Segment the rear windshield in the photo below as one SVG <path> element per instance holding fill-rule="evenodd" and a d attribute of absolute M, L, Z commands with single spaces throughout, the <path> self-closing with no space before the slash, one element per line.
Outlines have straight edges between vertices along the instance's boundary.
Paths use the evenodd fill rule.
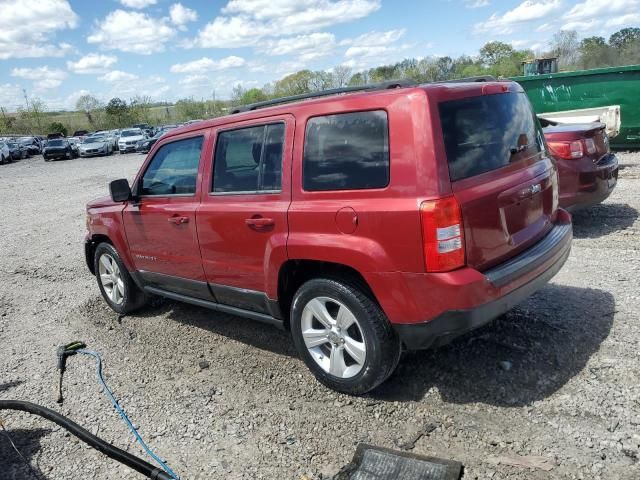
<path fill-rule="evenodd" d="M 142 134 L 143 133 L 139 130 L 123 130 L 121 133 L 121 137 L 136 136 L 141 136 Z"/>
<path fill-rule="evenodd" d="M 485 95 L 440 103 L 439 107 L 444 140 L 451 181 L 459 180 L 500 168 L 514 162 L 522 160 L 543 151 L 542 133 L 525 93 L 510 93 L 503 94 Z"/>

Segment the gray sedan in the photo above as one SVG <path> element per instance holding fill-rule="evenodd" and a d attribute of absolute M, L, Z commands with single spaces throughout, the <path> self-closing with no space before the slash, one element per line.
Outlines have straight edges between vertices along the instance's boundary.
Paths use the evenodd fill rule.
<path fill-rule="evenodd" d="M 110 139 L 105 136 L 91 136 L 85 138 L 79 146 L 79 155 L 82 157 L 86 157 L 102 155 L 111 155 L 113 152 L 113 148 Z"/>

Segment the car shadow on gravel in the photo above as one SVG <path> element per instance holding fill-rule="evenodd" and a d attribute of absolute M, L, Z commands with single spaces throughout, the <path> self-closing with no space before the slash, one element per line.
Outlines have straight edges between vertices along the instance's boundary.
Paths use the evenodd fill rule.
<path fill-rule="evenodd" d="M 298 356 L 289 333 L 268 325 L 249 319 L 219 312 L 166 299 L 156 298 L 152 307 L 136 312 L 136 316 L 154 316 L 167 313 L 170 320 L 211 332 L 256 348 L 274 353 L 294 357 Z"/>
<path fill-rule="evenodd" d="M 460 404 L 479 403 L 505 407 L 525 406 L 552 395 L 582 370 L 610 332 L 615 311 L 615 301 L 610 293 L 599 289 L 581 288 L 550 284 L 525 302 L 487 326 L 470 333 L 439 349 L 405 354 L 396 372 L 389 380 L 372 392 L 371 396 L 384 401 L 416 401 L 422 399 L 430 389 L 436 388 L 444 401 Z"/>
<path fill-rule="evenodd" d="M 638 218 L 638 211 L 634 208 L 627 204 L 611 203 L 604 203 L 595 205 L 589 208 L 575 212 L 572 216 L 573 224 L 573 232 L 575 238 L 596 238 L 625 229 L 633 225 Z"/>
<path fill-rule="evenodd" d="M 5 432 L 0 430 L 0 478 L 10 480 L 33 480 L 37 478 L 45 479 L 47 477 L 34 465 L 33 458 L 41 448 L 40 441 L 43 437 L 51 433 L 51 429 L 19 429 L 13 430 L 9 429 Z M 32 472 L 15 450 L 7 438 L 7 434 L 22 456 L 31 464 L 32 468 L 36 475 Z"/>

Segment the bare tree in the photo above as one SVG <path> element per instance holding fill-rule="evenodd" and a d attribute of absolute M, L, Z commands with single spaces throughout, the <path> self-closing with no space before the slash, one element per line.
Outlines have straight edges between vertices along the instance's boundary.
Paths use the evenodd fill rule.
<path fill-rule="evenodd" d="M 577 32 L 572 30 L 561 30 L 552 37 L 551 43 L 552 53 L 558 57 L 558 62 L 561 67 L 572 66 L 576 65 L 580 57 L 580 43 L 578 40 Z"/>
<path fill-rule="evenodd" d="M 347 86 L 352 76 L 352 70 L 350 67 L 343 65 L 339 65 L 334 68 L 332 72 L 332 87 L 337 88 Z"/>
<path fill-rule="evenodd" d="M 84 112 L 87 117 L 87 119 L 92 128 L 97 128 L 96 123 L 95 115 L 94 115 L 96 111 L 102 108 L 101 102 L 95 97 L 91 95 L 87 94 L 79 97 L 76 103 L 76 109 L 79 111 Z"/>

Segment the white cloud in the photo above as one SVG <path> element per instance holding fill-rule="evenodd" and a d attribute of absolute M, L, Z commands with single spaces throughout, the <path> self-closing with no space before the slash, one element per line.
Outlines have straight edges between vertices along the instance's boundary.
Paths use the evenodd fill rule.
<path fill-rule="evenodd" d="M 51 69 L 47 66 L 32 68 L 13 68 L 11 72 L 11 76 L 20 78 L 32 81 L 35 89 L 38 90 L 45 90 L 59 87 L 67 76 L 65 71 L 58 69 Z"/>
<path fill-rule="evenodd" d="M 67 61 L 67 68 L 72 72 L 78 74 L 98 74 L 106 72 L 111 66 L 117 62 L 117 57 L 110 55 L 106 55 L 91 53 L 75 61 Z"/>
<path fill-rule="evenodd" d="M 231 76 L 221 75 L 210 76 L 202 74 L 196 74 L 192 75 L 188 75 L 177 82 L 180 86 L 179 93 L 179 98 L 186 98 L 192 96 L 199 98 L 210 97 L 213 93 L 218 98 L 229 98 L 232 92 L 233 86 L 239 85 L 245 88 L 249 88 L 257 86 L 258 82 L 254 80 L 241 80 Z"/>
<path fill-rule="evenodd" d="M 148 96 L 157 100 L 166 100 L 171 89 L 167 83 L 165 78 L 157 75 L 143 76 L 142 77 L 131 73 L 115 70 L 104 75 L 98 78 L 111 86 L 108 90 L 104 91 L 101 97 L 107 100 L 114 97 L 118 97 L 122 99 L 129 99 L 138 96 Z"/>
<path fill-rule="evenodd" d="M 0 0 L 0 59 L 57 56 L 65 56 L 72 48 L 69 44 L 63 43 L 56 44 L 53 40 L 54 35 L 58 31 L 76 27 L 78 23 L 78 17 L 69 4 L 67 0 Z"/>
<path fill-rule="evenodd" d="M 8 83 L 0 85 L 0 106 L 1 106 L 7 109 L 11 112 L 15 111 L 22 103 L 23 94 L 22 89 L 19 85 L 15 84 Z"/>
<path fill-rule="evenodd" d="M 195 10 L 185 7 L 180 3 L 175 4 L 171 5 L 169 12 L 171 21 L 174 25 L 178 26 L 178 28 L 186 30 L 186 23 L 197 21 L 198 15 Z"/>
<path fill-rule="evenodd" d="M 345 58 L 366 57 L 370 57 L 381 56 L 408 46 L 399 46 L 395 44 L 405 33 L 404 29 L 392 30 L 382 32 L 372 31 L 359 36 L 354 39 L 348 39 L 341 42 L 341 44 L 350 46 L 345 53 Z"/>
<path fill-rule="evenodd" d="M 526 0 L 514 8 L 501 15 L 494 13 L 488 20 L 474 24 L 474 31 L 477 33 L 490 33 L 507 34 L 512 33 L 515 27 L 529 22 L 545 18 L 562 7 L 562 0 Z"/>
<path fill-rule="evenodd" d="M 120 3 L 124 6 L 131 8 L 141 9 L 151 5 L 157 4 L 157 0 L 120 0 Z"/>
<path fill-rule="evenodd" d="M 574 21 L 568 22 L 562 25 L 562 30 L 568 31 L 572 31 L 582 32 L 590 30 L 596 27 L 598 22 L 592 19 L 593 20 L 586 20 Z"/>
<path fill-rule="evenodd" d="M 535 30 L 537 32 L 547 32 L 555 28 L 553 24 L 549 22 L 539 25 Z"/>
<path fill-rule="evenodd" d="M 542 53 L 547 46 L 543 43 L 541 42 L 537 42 L 530 45 L 529 48 L 531 50 L 535 53 Z"/>
<path fill-rule="evenodd" d="M 118 70 L 113 70 L 97 78 L 100 80 L 112 83 L 118 83 L 122 82 L 135 80 L 139 78 L 138 75 L 133 74 L 125 72 Z"/>
<path fill-rule="evenodd" d="M 121 10 L 115 10 L 107 15 L 105 19 L 99 23 L 96 31 L 88 37 L 87 42 L 94 44 L 99 44 L 103 49 L 114 50 L 142 54 L 149 54 L 164 51 L 165 44 L 176 35 L 176 31 L 169 26 L 166 18 L 154 18 L 140 12 L 129 12 Z"/>
<path fill-rule="evenodd" d="M 490 0 L 465 0 L 465 7 L 471 9 L 473 9 L 485 7 L 490 5 Z"/>
<path fill-rule="evenodd" d="M 605 27 L 615 27 L 626 26 L 636 24 L 640 24 L 640 14 L 636 13 L 627 14 L 612 18 L 605 23 Z"/>
<path fill-rule="evenodd" d="M 374 66 L 399 60 L 406 54 L 402 53 L 416 45 L 408 44 L 399 44 L 397 43 L 405 33 L 405 29 L 398 29 L 381 32 L 373 31 L 361 35 L 355 38 L 343 40 L 340 44 L 349 46 L 344 55 L 346 61 L 342 64 L 357 70 L 360 70 Z M 427 44 L 425 48 L 431 48 L 431 45 Z"/>
<path fill-rule="evenodd" d="M 223 13 L 232 15 L 217 17 L 206 25 L 192 42 L 191 45 L 206 48 L 230 48 L 256 45 L 266 37 L 276 37 L 311 32 L 332 25 L 349 22 L 367 16 L 381 7 L 381 0 L 231 0 L 223 10 Z"/>
<path fill-rule="evenodd" d="M 524 47 L 530 43 L 529 41 L 525 40 L 512 40 L 509 42 L 511 45 L 511 46 L 517 49 Z"/>
<path fill-rule="evenodd" d="M 624 14 L 636 11 L 640 8 L 640 0 L 610 0 L 606 1 L 598 0 L 587 0 L 577 4 L 570 9 L 563 17 L 568 20 L 594 19 L 619 13 Z"/>
<path fill-rule="evenodd" d="M 236 56 L 230 56 L 217 60 L 213 60 L 207 57 L 202 57 L 201 59 L 181 64 L 175 64 L 170 67 L 170 71 L 174 73 L 199 73 L 223 70 L 245 66 L 246 62 L 244 58 Z"/>
<path fill-rule="evenodd" d="M 260 44 L 258 51 L 270 56 L 291 55 L 297 60 L 303 64 L 332 54 L 336 46 L 335 36 L 333 34 L 324 32 L 318 32 L 310 34 L 265 41 Z"/>

